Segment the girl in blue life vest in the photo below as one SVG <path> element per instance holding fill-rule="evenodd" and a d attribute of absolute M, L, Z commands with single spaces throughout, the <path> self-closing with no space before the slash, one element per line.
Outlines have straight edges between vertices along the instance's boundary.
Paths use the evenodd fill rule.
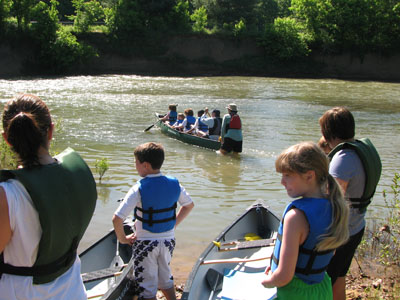
<path fill-rule="evenodd" d="M 336 180 L 328 172 L 329 161 L 327 157 L 315 143 L 305 142 L 288 148 L 279 155 L 275 163 L 277 172 L 282 174 L 281 184 L 286 188 L 289 197 L 298 199 L 291 202 L 284 211 L 270 267 L 265 270 L 266 278 L 261 282 L 266 288 L 278 287 L 277 292 L 278 299 L 310 300 L 314 299 L 323 300 L 332 299 L 332 290 L 330 278 L 325 271 L 333 254 L 335 249 L 346 242 L 349 236 L 348 229 L 348 208 Z"/>
<path fill-rule="evenodd" d="M 162 121 L 166 121 L 167 125 L 168 125 L 172 126 L 177 120 L 178 113 L 177 112 L 177 104 L 170 104 L 169 107 L 169 111 L 165 116 L 161 118 Z"/>

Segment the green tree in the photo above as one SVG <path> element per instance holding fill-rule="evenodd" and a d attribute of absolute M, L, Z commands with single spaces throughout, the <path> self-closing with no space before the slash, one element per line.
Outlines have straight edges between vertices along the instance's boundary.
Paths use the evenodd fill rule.
<path fill-rule="evenodd" d="M 0 0 L 0 36 L 4 33 L 5 29 L 6 20 L 9 16 L 10 10 L 12 3 L 10 0 Z"/>
<path fill-rule="evenodd" d="M 31 25 L 31 32 L 33 33 L 33 37 L 38 40 L 44 47 L 48 46 L 56 40 L 56 32 L 59 27 L 58 20 L 58 15 L 57 6 L 58 2 L 54 0 L 51 0 L 50 5 L 49 5 L 42 1 L 40 1 L 35 5 L 31 11 L 32 19 L 36 21 Z"/>
<path fill-rule="evenodd" d="M 247 27 L 252 26 L 257 23 L 257 19 L 255 13 L 258 1 L 260 0 L 216 0 L 212 1 L 204 1 L 204 6 L 206 7 L 208 14 L 209 22 L 211 26 L 219 28 L 219 29 L 224 28 L 229 30 L 233 32 L 234 27 L 241 19 L 245 23 Z"/>
<path fill-rule="evenodd" d="M 189 29 L 190 25 L 189 2 L 185 0 L 119 0 L 115 10 L 115 14 L 110 18 L 111 22 L 110 32 L 114 33 L 120 40 L 142 38 L 146 36 L 156 37 L 172 31 L 177 32 L 181 32 Z"/>
<path fill-rule="evenodd" d="M 359 54 L 361 57 L 367 53 L 373 51 L 392 51 L 397 48 L 400 43 L 400 33 L 399 29 L 400 19 L 398 12 L 396 14 L 396 5 L 398 5 L 398 0 L 292 0 L 292 4 L 291 8 L 296 18 L 304 22 L 309 32 L 313 37 L 314 41 L 314 45 L 322 45 L 324 49 L 330 49 L 339 52 L 350 52 Z"/>
<path fill-rule="evenodd" d="M 98 20 L 103 20 L 105 16 L 103 6 L 96 0 L 92 0 L 88 1 L 82 0 L 72 0 L 73 5 L 75 9 L 75 15 L 70 17 L 74 22 L 74 30 L 79 33 L 85 33 L 89 31 L 91 26 L 93 26 Z"/>
<path fill-rule="evenodd" d="M 193 22 L 192 29 L 195 32 L 203 32 L 205 31 L 208 24 L 207 18 L 208 19 L 206 8 L 203 6 L 199 7 L 201 8 L 196 9 L 190 17 L 192 22 Z"/>
<path fill-rule="evenodd" d="M 263 46 L 267 55 L 278 60 L 283 61 L 297 60 L 305 57 L 309 54 L 309 50 L 307 40 L 307 35 L 303 26 L 294 19 L 292 18 L 277 18 L 273 25 L 267 25 L 264 35 L 259 41 L 259 45 Z"/>
<path fill-rule="evenodd" d="M 36 3 L 36 1 L 32 0 L 13 0 L 12 11 L 13 15 L 16 17 L 17 21 L 18 28 L 21 32 L 21 30 L 26 30 L 31 20 L 31 12 Z"/>
<path fill-rule="evenodd" d="M 167 17 L 167 25 L 169 29 L 169 31 L 182 33 L 190 31 L 191 27 L 191 21 L 189 9 L 189 2 L 186 0 L 177 0 L 176 3 L 168 14 Z"/>

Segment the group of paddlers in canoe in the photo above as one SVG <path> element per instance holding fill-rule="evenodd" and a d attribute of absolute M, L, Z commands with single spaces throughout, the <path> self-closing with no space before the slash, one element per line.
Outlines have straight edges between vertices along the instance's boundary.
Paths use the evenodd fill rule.
<path fill-rule="evenodd" d="M 168 113 L 165 115 L 160 117 L 160 120 L 165 122 L 165 124 L 176 130 L 181 131 L 188 134 L 192 134 L 204 138 L 208 138 L 217 141 L 221 141 L 220 153 L 225 154 L 232 152 L 237 153 L 242 152 L 243 135 L 242 134 L 242 123 L 238 113 L 237 104 L 231 103 L 226 108 L 229 112 L 221 118 L 219 109 L 213 109 L 210 115 L 208 108 L 202 109 L 197 112 L 197 118 L 194 116 L 194 112 L 192 108 L 185 109 L 183 113 L 177 113 L 177 104 L 170 104 Z"/>

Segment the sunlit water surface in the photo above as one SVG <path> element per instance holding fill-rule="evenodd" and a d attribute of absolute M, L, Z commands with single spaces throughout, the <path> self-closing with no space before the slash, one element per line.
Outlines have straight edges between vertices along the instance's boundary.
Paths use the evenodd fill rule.
<path fill-rule="evenodd" d="M 99 197 L 94 217 L 80 246 L 82 251 L 112 228 L 111 219 L 120 199 L 139 178 L 134 166 L 133 149 L 139 144 L 150 141 L 163 143 L 166 151 L 166 159 L 162 169 L 165 174 L 176 176 L 195 201 L 195 208 L 192 213 L 177 229 L 177 247 L 174 254 L 173 268 L 177 281 L 183 281 L 198 256 L 210 241 L 237 216 L 256 200 L 264 200 L 279 217 L 289 200 L 274 167 L 275 158 L 284 148 L 304 140 L 318 141 L 320 134 L 318 119 L 329 108 L 340 105 L 348 106 L 355 116 L 357 137 L 369 137 L 376 146 L 383 162 L 383 174 L 375 197 L 367 215 L 370 220 L 384 215 L 383 189 L 389 190 L 393 174 L 399 171 L 400 138 L 400 84 L 372 82 L 356 82 L 333 80 L 306 80 L 245 77 L 215 77 L 183 78 L 128 76 L 89 76 L 48 79 L 26 78 L 19 80 L 0 80 L 0 106 L 19 92 L 26 92 L 38 95 L 47 103 L 55 120 L 60 121 L 63 129 L 56 134 L 55 148 L 59 151 L 68 146 L 78 151 L 88 163 L 98 181 L 94 166 L 96 159 L 108 158 L 110 167 L 98 187 Z M 179 112 L 190 107 L 196 111 L 205 107 L 221 109 L 222 114 L 226 112 L 225 106 L 232 102 L 236 103 L 242 120 L 244 137 L 243 152 L 239 158 L 221 156 L 212 151 L 181 143 L 161 134 L 158 128 L 153 128 L 148 132 L 142 131 L 155 122 L 154 112 L 166 112 L 169 103 L 177 103 Z"/>

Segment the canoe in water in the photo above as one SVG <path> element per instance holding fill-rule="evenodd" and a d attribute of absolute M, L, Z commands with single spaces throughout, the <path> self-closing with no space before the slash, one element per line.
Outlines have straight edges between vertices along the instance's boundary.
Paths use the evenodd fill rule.
<path fill-rule="evenodd" d="M 157 125 L 161 130 L 162 133 L 168 136 L 188 144 L 195 145 L 201 147 L 210 149 L 215 150 L 219 150 L 222 144 L 218 141 L 207 138 L 198 137 L 198 136 L 190 134 L 187 134 L 176 130 L 168 126 L 163 122 L 160 119 L 157 123 Z M 157 112 L 155 116 L 158 116 Z"/>

